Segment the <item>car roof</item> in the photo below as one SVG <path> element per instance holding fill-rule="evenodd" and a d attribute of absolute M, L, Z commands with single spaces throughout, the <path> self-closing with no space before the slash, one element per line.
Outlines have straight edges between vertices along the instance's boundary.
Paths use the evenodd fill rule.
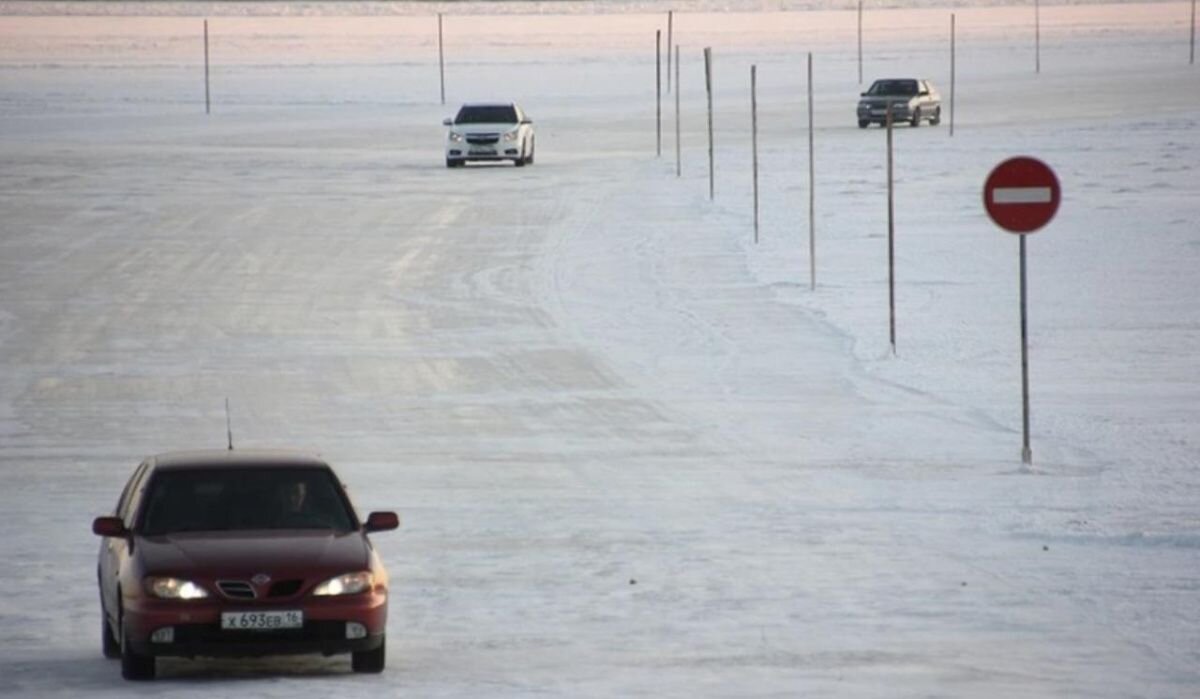
<path fill-rule="evenodd" d="M 464 103 L 461 107 L 514 107 L 517 105 L 512 102 L 472 102 L 468 103 Z"/>
<path fill-rule="evenodd" d="M 157 470 L 168 470 L 202 468 L 231 469 L 250 467 L 261 468 L 331 468 L 324 460 L 314 455 L 301 452 L 278 449 L 258 449 L 246 450 L 211 449 L 207 450 L 176 451 L 163 453 L 151 457 L 152 466 Z"/>

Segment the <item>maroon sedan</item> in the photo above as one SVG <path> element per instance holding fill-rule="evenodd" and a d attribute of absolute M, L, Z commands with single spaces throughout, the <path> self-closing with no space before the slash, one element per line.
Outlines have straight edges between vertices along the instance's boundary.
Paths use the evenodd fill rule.
<path fill-rule="evenodd" d="M 384 670 L 388 576 L 367 534 L 397 528 L 398 516 L 391 512 L 375 512 L 361 523 L 332 467 L 317 458 L 285 452 L 225 450 L 169 453 L 147 459 L 136 469 L 123 490 L 113 515 L 95 519 L 92 531 L 103 537 L 98 566 L 104 656 L 120 659 L 125 679 L 153 679 L 158 656 L 247 656 L 312 653 L 328 655 L 351 653 L 353 671 L 375 673 Z"/>

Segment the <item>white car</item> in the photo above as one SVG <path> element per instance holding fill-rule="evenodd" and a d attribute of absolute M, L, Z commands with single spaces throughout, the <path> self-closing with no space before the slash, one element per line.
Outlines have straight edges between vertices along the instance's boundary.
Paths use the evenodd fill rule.
<path fill-rule="evenodd" d="M 445 119 L 443 124 L 449 128 L 446 143 L 446 165 L 451 168 L 461 166 L 470 161 L 497 161 L 510 160 L 518 167 L 534 163 L 535 139 L 532 122 L 518 105 L 510 103 L 472 103 L 463 105 L 453 119 Z"/>

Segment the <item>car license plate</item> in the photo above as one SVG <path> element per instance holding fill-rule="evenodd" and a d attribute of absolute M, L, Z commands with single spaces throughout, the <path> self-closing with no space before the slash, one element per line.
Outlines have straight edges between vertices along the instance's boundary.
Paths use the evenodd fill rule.
<path fill-rule="evenodd" d="M 294 629 L 303 627 L 303 612 L 299 610 L 274 610 L 272 611 L 246 612 L 222 612 L 221 617 L 221 629 L 226 630 L 261 630 Z"/>
<path fill-rule="evenodd" d="M 486 149 L 481 148 L 477 149 L 471 149 L 469 153 L 471 155 L 495 155 L 496 151 L 493 149 Z"/>

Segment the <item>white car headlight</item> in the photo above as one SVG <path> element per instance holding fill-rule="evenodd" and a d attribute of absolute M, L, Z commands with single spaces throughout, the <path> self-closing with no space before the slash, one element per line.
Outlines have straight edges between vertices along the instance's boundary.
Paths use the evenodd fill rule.
<path fill-rule="evenodd" d="M 152 576 L 146 578 L 144 582 L 147 593 L 161 599 L 172 599 L 189 600 L 206 598 L 210 595 L 204 588 L 191 581 L 168 577 L 156 577 Z"/>
<path fill-rule="evenodd" d="M 312 593 L 315 596 L 332 596 L 358 594 L 369 590 L 373 587 L 374 581 L 372 573 L 365 572 L 350 573 L 338 576 L 325 581 L 315 587 Z"/>
<path fill-rule="evenodd" d="M 514 129 L 503 134 L 504 140 L 509 141 L 514 141 L 518 139 L 519 135 L 519 129 Z"/>
<path fill-rule="evenodd" d="M 448 135 L 450 142 L 461 142 L 463 139 L 463 135 L 456 132 L 450 131 Z"/>

